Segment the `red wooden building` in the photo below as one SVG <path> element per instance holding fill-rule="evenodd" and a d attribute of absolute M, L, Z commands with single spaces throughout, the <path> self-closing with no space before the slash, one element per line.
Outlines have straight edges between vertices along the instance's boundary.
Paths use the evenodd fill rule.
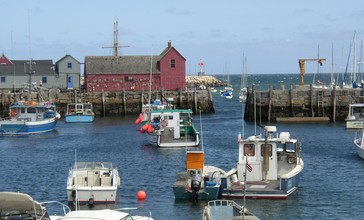
<path fill-rule="evenodd" d="M 140 90 L 149 91 L 149 82 L 152 81 L 151 89 L 154 90 L 185 90 L 186 86 L 185 78 L 186 74 L 185 64 L 186 60 L 172 45 L 169 40 L 167 48 L 159 55 L 133 56 L 86 56 L 84 69 L 85 85 L 87 92 L 96 91 L 121 91 L 125 89 L 125 91 L 142 91 Z"/>

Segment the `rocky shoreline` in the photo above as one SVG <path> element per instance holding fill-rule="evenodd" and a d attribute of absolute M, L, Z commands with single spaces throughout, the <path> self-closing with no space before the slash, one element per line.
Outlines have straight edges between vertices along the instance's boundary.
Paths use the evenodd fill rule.
<path fill-rule="evenodd" d="M 227 84 L 213 76 L 186 76 L 186 83 L 188 87 L 194 86 L 198 87 L 202 85 L 209 87 L 220 87 L 227 86 L 225 85 Z"/>

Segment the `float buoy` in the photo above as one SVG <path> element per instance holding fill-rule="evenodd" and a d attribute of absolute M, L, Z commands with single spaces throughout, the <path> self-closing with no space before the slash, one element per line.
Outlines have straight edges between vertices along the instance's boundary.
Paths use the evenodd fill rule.
<path fill-rule="evenodd" d="M 146 194 L 143 190 L 139 190 L 141 191 L 138 191 L 137 195 L 137 199 L 140 200 L 145 200 L 146 198 Z"/>

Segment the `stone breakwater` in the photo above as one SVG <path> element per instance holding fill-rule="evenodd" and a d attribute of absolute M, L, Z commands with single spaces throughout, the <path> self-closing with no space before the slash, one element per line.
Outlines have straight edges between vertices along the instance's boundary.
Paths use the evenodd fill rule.
<path fill-rule="evenodd" d="M 227 84 L 213 76 L 186 76 L 186 83 L 188 87 L 204 85 L 204 86 L 213 87 L 222 87 L 226 85 Z"/>
<path fill-rule="evenodd" d="M 256 90 L 254 86 L 248 90 L 248 99 L 245 107 L 244 120 L 249 122 L 258 121 L 266 122 L 277 121 L 314 121 L 314 119 L 326 119 L 333 122 L 338 121 L 344 121 L 348 114 L 349 104 L 356 103 L 363 103 L 363 99 L 364 89 L 342 88 L 316 88 L 311 85 L 305 85 L 303 86 L 293 86 L 289 89 L 281 89 L 275 90 L 270 87 L 269 90 L 260 91 Z"/>
<path fill-rule="evenodd" d="M 79 93 L 72 91 L 65 92 L 60 92 L 43 94 L 43 97 L 46 97 L 57 105 L 57 109 L 63 116 L 66 111 L 66 107 L 68 103 L 72 103 L 76 100 L 81 100 L 85 102 L 89 102 L 93 104 L 96 115 L 105 116 L 113 116 L 138 115 L 141 111 L 142 105 L 148 103 L 148 91 L 130 91 L 108 92 L 101 92 Z M 175 91 L 167 91 L 163 90 L 151 92 L 151 100 L 167 98 L 173 98 L 172 104 L 177 108 L 188 109 L 192 109 L 195 114 L 200 112 L 203 113 L 214 113 L 213 98 L 209 90 L 199 90 L 193 89 L 195 90 L 181 91 L 183 90 Z M 7 117 L 9 114 L 9 106 L 13 99 L 14 94 L 10 93 L 0 93 L 1 100 L 0 111 L 0 117 Z M 31 100 L 37 100 L 37 95 L 32 94 Z M 28 99 L 28 95 L 24 94 L 22 97 L 24 101 Z M 18 100 L 20 94 L 16 94 Z"/>

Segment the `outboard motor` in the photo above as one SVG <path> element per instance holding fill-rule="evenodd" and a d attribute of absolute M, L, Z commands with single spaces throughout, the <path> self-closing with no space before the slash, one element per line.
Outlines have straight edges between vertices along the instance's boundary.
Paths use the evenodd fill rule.
<path fill-rule="evenodd" d="M 202 180 L 202 176 L 199 174 L 194 174 L 192 175 L 191 184 L 191 188 L 193 196 L 193 199 L 197 200 L 198 198 L 198 192 L 200 189 Z"/>

